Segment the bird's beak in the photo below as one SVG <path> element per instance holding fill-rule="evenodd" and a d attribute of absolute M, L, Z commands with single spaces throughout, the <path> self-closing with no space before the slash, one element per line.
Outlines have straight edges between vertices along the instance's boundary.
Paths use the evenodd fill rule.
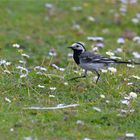
<path fill-rule="evenodd" d="M 74 49 L 72 48 L 74 47 L 70 46 L 67 48 Z"/>

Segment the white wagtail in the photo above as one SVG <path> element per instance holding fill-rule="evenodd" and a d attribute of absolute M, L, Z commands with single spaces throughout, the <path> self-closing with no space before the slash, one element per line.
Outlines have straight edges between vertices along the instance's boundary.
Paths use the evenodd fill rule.
<path fill-rule="evenodd" d="M 120 61 L 118 60 L 105 57 L 98 54 L 96 54 L 92 52 L 86 51 L 86 50 L 83 44 L 79 42 L 73 44 L 71 44 L 73 45 L 67 48 L 71 48 L 73 51 L 73 58 L 75 61 L 77 65 L 78 65 L 85 70 L 84 74 L 83 76 L 75 77 L 69 80 L 79 79 L 77 78 L 82 78 L 86 77 L 87 73 L 87 71 L 95 71 L 98 77 L 97 78 L 96 83 L 97 83 L 100 77 L 100 75 L 99 70 L 105 67 L 111 66 L 109 65 L 112 64 L 131 64 L 140 65 L 140 63 L 125 61 Z"/>

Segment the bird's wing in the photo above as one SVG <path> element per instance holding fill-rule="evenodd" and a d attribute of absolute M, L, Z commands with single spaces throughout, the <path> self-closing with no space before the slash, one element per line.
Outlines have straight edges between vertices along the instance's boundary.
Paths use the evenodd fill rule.
<path fill-rule="evenodd" d="M 97 54 L 95 54 L 91 52 L 86 52 L 82 53 L 79 57 L 81 62 L 84 63 L 108 63 L 106 64 L 111 63 L 115 63 L 116 61 L 116 60 L 105 57 Z"/>

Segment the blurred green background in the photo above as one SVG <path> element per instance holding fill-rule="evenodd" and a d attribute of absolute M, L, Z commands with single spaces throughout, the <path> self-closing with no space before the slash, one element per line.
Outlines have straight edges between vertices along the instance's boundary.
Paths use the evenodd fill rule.
<path fill-rule="evenodd" d="M 66 48 L 73 43 L 80 41 L 85 43 L 87 49 L 92 50 L 95 44 L 86 38 L 90 36 L 100 36 L 104 38 L 104 47 L 97 52 L 104 55 L 108 51 L 115 51 L 118 47 L 124 51 L 117 55 L 124 60 L 129 59 L 140 62 L 133 57 L 132 52 L 140 52 L 140 44 L 133 41 L 133 38 L 140 35 L 140 2 L 130 0 L 126 1 L 112 0 L 0 0 L 0 60 L 4 59 L 11 62 L 11 66 L 6 67 L 0 66 L 0 97 L 0 139 L 7 140 L 11 139 L 24 140 L 76 140 L 115 140 L 125 140 L 125 133 L 134 133 L 139 140 L 140 136 L 140 120 L 139 95 L 140 89 L 138 80 L 132 78 L 132 75 L 140 75 L 138 66 L 134 69 L 123 66 L 117 66 L 117 73 L 112 75 L 109 73 L 103 75 L 97 86 L 94 82 L 90 73 L 87 79 L 79 81 L 69 82 L 66 80 L 76 75 L 74 71 L 80 71 L 78 74 L 82 73 L 73 61 L 68 59 L 68 53 L 72 52 Z M 47 110 L 43 111 L 37 110 L 24 110 L 23 107 L 33 106 L 48 107 L 60 104 L 72 104 L 77 102 L 81 106 L 75 108 L 56 110 Z M 19 52 L 27 53 L 30 57 L 23 66 L 29 70 L 29 76 L 24 79 L 19 78 L 19 73 L 16 68 L 19 64 L 18 60 L 24 60 Z M 130 101 L 129 105 L 122 104 L 121 100 L 132 91 L 138 93 L 138 98 Z M 40 65 L 48 69 L 46 75 L 40 76 L 33 71 L 34 67 Z M 61 67 L 66 68 L 64 72 L 58 71 L 50 66 L 51 62 Z M 121 45 L 116 42 L 119 37 L 125 38 L 125 44 Z M 54 58 L 48 55 L 51 48 L 58 54 Z M 11 46 L 16 43 L 20 44 L 21 50 L 17 50 Z M 2 74 L 5 69 L 9 70 L 12 74 Z M 101 113 L 93 109 L 94 106 L 101 108 Z M 44 85 L 45 89 L 38 88 L 39 84 Z M 51 91 L 50 87 L 56 87 L 55 91 Z M 135 84 L 128 86 L 129 81 Z M 126 110 L 126 113 L 119 113 L 123 110 Z M 54 98 L 50 98 L 50 95 L 54 95 Z M 61 75 L 63 78 L 58 79 Z M 104 95 L 105 99 L 100 96 Z M 133 108 L 135 112 L 131 112 Z M 78 120 L 82 121 L 79 124 Z"/>

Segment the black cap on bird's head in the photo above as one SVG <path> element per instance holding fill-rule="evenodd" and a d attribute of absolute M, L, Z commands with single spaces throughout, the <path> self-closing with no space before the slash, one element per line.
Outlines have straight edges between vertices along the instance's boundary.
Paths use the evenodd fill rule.
<path fill-rule="evenodd" d="M 82 52 L 82 53 L 86 51 L 86 50 L 83 43 L 79 42 L 73 44 L 69 47 L 67 48 L 70 48 L 74 51 L 78 51 Z"/>

